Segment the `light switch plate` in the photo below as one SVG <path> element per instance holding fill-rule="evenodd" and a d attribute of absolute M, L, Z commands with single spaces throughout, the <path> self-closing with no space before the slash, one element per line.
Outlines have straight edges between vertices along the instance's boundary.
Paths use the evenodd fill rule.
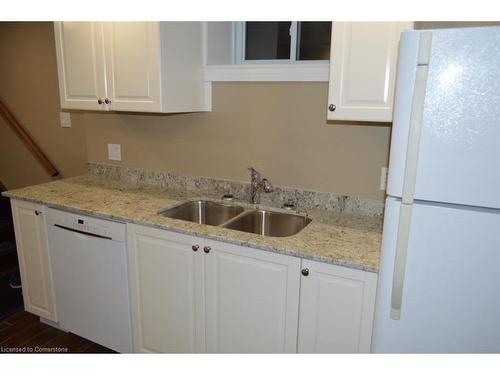
<path fill-rule="evenodd" d="M 71 117 L 69 112 L 60 112 L 60 126 L 64 128 L 68 128 L 71 127 Z"/>
<path fill-rule="evenodd" d="M 121 161 L 121 144 L 108 144 L 108 159 L 110 160 Z"/>
<path fill-rule="evenodd" d="M 387 187 L 388 168 L 387 167 L 383 167 L 381 168 L 380 181 L 380 190 L 385 191 Z"/>

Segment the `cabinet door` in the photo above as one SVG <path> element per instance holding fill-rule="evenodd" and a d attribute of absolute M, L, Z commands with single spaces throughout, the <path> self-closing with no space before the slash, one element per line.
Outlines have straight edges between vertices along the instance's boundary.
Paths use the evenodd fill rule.
<path fill-rule="evenodd" d="M 161 99 L 160 95 L 161 81 L 161 52 L 159 22 L 105 22 L 104 27 L 104 32 L 107 86 L 107 93 L 110 100 L 109 109 L 121 111 L 161 111 Z"/>
<path fill-rule="evenodd" d="M 203 352 L 204 343 L 202 289 L 202 243 L 197 238 L 145 227 L 128 224 L 129 269 L 129 280 L 131 296 L 134 352 L 185 353 Z M 200 250 L 193 252 L 192 245 L 200 244 Z"/>
<path fill-rule="evenodd" d="M 54 22 L 55 36 L 61 108 L 74 109 L 107 110 L 106 105 L 97 103 L 99 99 L 104 99 L 106 95 L 103 45 L 102 36 L 102 23 L 96 22 Z"/>
<path fill-rule="evenodd" d="M 56 315 L 55 311 L 52 278 L 50 266 L 45 219 L 45 207 L 40 205 L 22 201 L 12 200 L 12 209 L 16 239 L 16 243 L 21 277 L 25 310 L 44 318 L 54 321 L 56 321 Z"/>
<path fill-rule="evenodd" d="M 301 269 L 310 271 L 307 276 L 302 276 L 301 286 L 298 349 L 300 353 L 368 353 L 370 349 L 377 278 L 377 274 L 318 262 L 303 260 Z"/>
<path fill-rule="evenodd" d="M 399 40 L 401 32 L 413 27 L 412 22 L 333 22 L 332 27 L 330 70 L 328 120 L 368 121 L 383 122 L 392 122 L 392 111 Z"/>
<path fill-rule="evenodd" d="M 206 245 L 210 247 L 209 253 L 204 253 L 205 257 L 206 323 L 207 347 L 208 352 L 225 353 L 296 353 L 300 273 L 300 260 L 296 258 L 219 242 L 206 241 Z"/>

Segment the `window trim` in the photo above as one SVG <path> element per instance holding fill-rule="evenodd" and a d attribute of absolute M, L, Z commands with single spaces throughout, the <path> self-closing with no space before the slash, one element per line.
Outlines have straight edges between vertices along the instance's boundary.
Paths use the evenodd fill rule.
<path fill-rule="evenodd" d="M 291 82 L 329 82 L 330 60 L 242 60 L 244 36 L 244 22 L 239 22 L 233 22 L 233 58 L 232 64 L 222 65 L 205 65 L 204 77 L 206 81 L 258 81 Z M 295 35 L 291 42 L 296 46 L 297 42 L 296 38 L 298 33 L 297 22 L 292 22 Z M 291 51 L 291 56 L 296 56 L 296 50 Z M 207 41 L 205 37 L 205 45 Z"/>
<path fill-rule="evenodd" d="M 204 73 L 205 77 L 205 81 L 285 81 L 300 82 L 304 81 L 319 82 L 328 82 L 330 66 L 329 62 L 323 62 L 321 63 L 281 64 L 247 64 L 217 65 L 207 66 Z"/>

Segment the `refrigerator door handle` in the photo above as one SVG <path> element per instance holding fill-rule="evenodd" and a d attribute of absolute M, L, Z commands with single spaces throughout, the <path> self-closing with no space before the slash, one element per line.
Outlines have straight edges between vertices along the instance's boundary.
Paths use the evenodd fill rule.
<path fill-rule="evenodd" d="M 432 36 L 431 32 L 425 32 L 420 35 L 418 58 L 418 65 L 416 71 L 414 89 L 410 119 L 410 127 L 408 137 L 408 143 L 405 163 L 404 180 L 402 196 L 402 202 L 409 204 L 413 202 L 415 190 L 418 161 L 425 98 L 428 74 L 428 65 L 430 57 L 430 52 Z"/>
<path fill-rule="evenodd" d="M 414 198 L 422 124 L 424 104 L 426 91 L 432 36 L 432 32 L 424 32 L 420 35 L 418 57 L 418 64 L 416 72 L 414 90 L 410 120 L 410 128 L 408 138 L 408 144 L 406 157 L 403 189 L 397 239 L 392 288 L 390 318 L 394 320 L 400 320 L 403 292 L 404 280 L 411 221 L 412 206 Z"/>
<path fill-rule="evenodd" d="M 400 211 L 397 240 L 396 241 L 396 253 L 394 267 L 392 286 L 390 318 L 394 320 L 399 320 L 400 318 L 402 302 L 405 272 L 410 229 L 411 221 L 412 205 L 403 203 L 402 202 Z"/>

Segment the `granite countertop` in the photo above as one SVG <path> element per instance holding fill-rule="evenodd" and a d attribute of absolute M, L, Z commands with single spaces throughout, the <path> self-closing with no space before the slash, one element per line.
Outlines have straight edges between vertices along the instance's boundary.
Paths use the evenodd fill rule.
<path fill-rule="evenodd" d="M 265 250 L 339 265 L 372 272 L 378 272 L 381 239 L 382 221 L 380 217 L 361 216 L 310 209 L 306 211 L 313 221 L 299 233 L 289 237 L 269 237 L 163 217 L 158 215 L 158 211 L 186 200 L 197 198 L 206 198 L 213 199 L 219 197 L 199 196 L 194 192 L 121 182 L 91 175 L 84 175 L 78 177 L 70 178 L 8 191 L 1 194 L 11 198 L 36 202 L 55 208 L 110 219 L 166 229 L 178 232 Z M 255 206 L 236 201 L 235 203 L 249 207 Z"/>

